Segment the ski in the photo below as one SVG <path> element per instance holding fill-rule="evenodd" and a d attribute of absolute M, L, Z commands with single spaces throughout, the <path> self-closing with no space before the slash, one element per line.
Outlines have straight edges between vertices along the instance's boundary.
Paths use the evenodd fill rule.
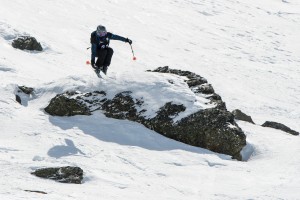
<path fill-rule="evenodd" d="M 98 78 L 103 78 L 100 73 L 101 70 L 99 69 L 94 69 L 94 71 L 96 74 Z"/>

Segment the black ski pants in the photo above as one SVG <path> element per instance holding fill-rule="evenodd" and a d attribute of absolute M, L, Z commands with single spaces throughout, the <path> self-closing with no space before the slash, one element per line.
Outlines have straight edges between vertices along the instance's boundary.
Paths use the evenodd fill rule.
<path fill-rule="evenodd" d="M 112 48 L 108 47 L 109 48 L 97 49 L 97 56 L 98 58 L 95 64 L 98 67 L 104 66 L 108 66 L 110 65 L 113 54 L 114 53 Z"/>

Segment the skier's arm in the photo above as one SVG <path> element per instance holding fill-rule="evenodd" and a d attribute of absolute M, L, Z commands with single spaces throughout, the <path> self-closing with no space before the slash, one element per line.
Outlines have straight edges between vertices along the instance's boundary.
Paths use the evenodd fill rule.
<path fill-rule="evenodd" d="M 117 35 L 110 33 L 108 33 L 108 35 L 109 39 L 113 40 L 117 40 L 130 43 L 131 45 L 132 41 L 130 39 L 122 37 L 122 36 Z"/>

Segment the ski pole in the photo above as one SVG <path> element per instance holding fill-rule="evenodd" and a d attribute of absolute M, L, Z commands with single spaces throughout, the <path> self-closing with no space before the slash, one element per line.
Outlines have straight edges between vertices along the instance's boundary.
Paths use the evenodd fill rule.
<path fill-rule="evenodd" d="M 131 44 L 130 44 L 133 56 L 133 60 L 136 60 L 136 57 L 135 57 L 133 49 Z"/>

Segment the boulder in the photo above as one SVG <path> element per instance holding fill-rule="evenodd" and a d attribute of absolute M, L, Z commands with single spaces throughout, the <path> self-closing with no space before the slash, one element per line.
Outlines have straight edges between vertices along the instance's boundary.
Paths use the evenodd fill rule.
<path fill-rule="evenodd" d="M 26 36 L 21 36 L 14 40 L 13 39 L 12 46 L 15 48 L 23 50 L 29 50 L 42 51 L 43 49 L 41 45 L 34 37 Z"/>
<path fill-rule="evenodd" d="M 238 109 L 234 110 L 232 112 L 233 116 L 234 114 L 235 119 L 248 122 L 254 124 L 255 124 L 252 119 L 251 116 L 247 115 L 240 110 Z"/>
<path fill-rule="evenodd" d="M 45 111 L 51 115 L 58 116 L 65 116 L 84 115 L 89 115 L 91 114 L 90 110 L 86 107 L 86 105 L 75 99 L 71 99 L 66 96 L 69 94 L 63 95 L 65 94 L 61 94 L 59 95 L 58 95 L 51 100 L 49 105 L 45 108 Z"/>
<path fill-rule="evenodd" d="M 22 105 L 22 101 L 20 96 L 16 94 L 15 97 L 16 95 L 16 101 L 20 104 Z"/>
<path fill-rule="evenodd" d="M 240 152 L 246 144 L 246 136 L 234 121 L 234 115 L 227 110 L 225 104 L 217 93 L 204 94 L 206 93 L 194 93 L 211 101 L 212 108 L 202 109 L 184 117 L 180 118 L 175 121 L 176 117 L 185 112 L 187 108 L 183 104 L 171 102 L 167 102 L 157 110 L 155 116 L 148 117 L 145 115 L 147 102 L 143 98 L 139 99 L 135 98 L 131 91 L 126 91 L 115 94 L 113 98 L 108 98 L 104 91 L 96 91 L 87 93 L 73 92 L 68 92 L 58 95 L 51 100 L 45 111 L 52 115 L 64 116 L 79 115 L 77 114 L 90 115 L 93 111 L 102 110 L 107 117 L 118 119 L 125 119 L 137 122 L 154 131 L 169 138 L 191 145 L 208 149 L 216 152 L 231 155 L 234 159 L 242 160 Z M 186 76 L 187 80 L 191 80 L 187 77 L 198 77 L 198 79 L 205 80 L 204 78 L 199 78 L 200 76 L 190 72 L 177 70 L 170 71 L 175 72 L 182 76 Z M 191 88 L 187 83 L 187 86 L 192 90 L 198 86 L 193 83 Z M 200 85 L 211 87 L 204 80 Z M 163 72 L 170 70 L 169 68 L 161 68 Z M 84 112 L 78 112 L 82 107 Z"/>
<path fill-rule="evenodd" d="M 120 119 L 127 119 L 138 122 L 144 125 L 148 128 L 157 132 L 169 138 L 188 144 L 208 149 L 217 152 L 231 155 L 238 160 L 242 159 L 239 153 L 246 144 L 246 136 L 234 121 L 234 115 L 229 112 L 222 109 L 215 108 L 202 110 L 183 119 L 174 124 L 173 120 L 180 112 L 184 112 L 186 108 L 180 104 L 175 104 L 171 102 L 167 102 L 164 106 L 160 108 L 155 117 L 147 119 L 142 116 L 142 112 L 137 112 L 136 105 L 137 100 L 133 99 L 128 92 L 126 92 L 117 94 L 112 100 L 107 100 L 103 105 L 101 109 L 105 111 L 105 116 Z"/>
<path fill-rule="evenodd" d="M 31 95 L 34 90 L 33 88 L 24 86 L 18 86 L 18 90 L 19 88 L 18 92 L 22 92 L 28 95 Z"/>
<path fill-rule="evenodd" d="M 263 124 L 261 125 L 264 127 L 268 127 L 281 130 L 285 132 L 289 133 L 296 136 L 299 135 L 299 132 L 296 131 L 291 129 L 285 125 L 277 122 L 267 121 Z"/>
<path fill-rule="evenodd" d="M 83 177 L 83 171 L 81 168 L 77 167 L 75 167 L 67 166 L 67 167 L 47 168 L 38 169 L 31 173 L 32 174 L 38 177 L 55 180 L 56 181 L 63 183 L 70 183 L 81 184 Z"/>
<path fill-rule="evenodd" d="M 16 95 L 15 93 L 16 99 L 16 101 L 20 104 L 24 106 L 27 106 L 28 105 L 28 101 L 32 99 L 34 96 L 34 88 L 25 86 L 17 86 L 16 91 Z"/>

